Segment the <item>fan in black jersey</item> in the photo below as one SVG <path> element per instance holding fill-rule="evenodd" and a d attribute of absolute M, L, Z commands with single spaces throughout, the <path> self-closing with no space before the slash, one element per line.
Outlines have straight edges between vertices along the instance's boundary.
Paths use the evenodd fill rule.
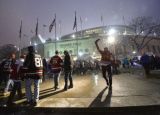
<path fill-rule="evenodd" d="M 35 52 L 35 47 L 33 46 L 29 46 L 28 49 L 28 53 L 24 62 L 25 75 L 24 80 L 25 78 L 25 84 L 26 94 L 27 100 L 30 105 L 36 106 L 39 99 L 39 87 L 40 79 L 42 79 L 43 73 L 43 65 L 41 56 Z M 32 98 L 31 86 L 33 81 L 34 85 L 34 95 Z"/>

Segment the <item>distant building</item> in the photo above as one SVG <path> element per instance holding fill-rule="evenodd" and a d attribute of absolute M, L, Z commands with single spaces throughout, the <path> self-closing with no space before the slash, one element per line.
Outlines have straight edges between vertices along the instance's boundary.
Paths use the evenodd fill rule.
<path fill-rule="evenodd" d="M 80 57 L 84 55 L 88 55 L 94 58 L 98 58 L 100 56 L 95 46 L 95 43 L 94 43 L 96 39 L 100 38 L 101 40 L 99 44 L 100 48 L 108 47 L 116 56 L 116 58 L 122 59 L 124 57 L 132 57 L 139 54 L 135 54 L 137 53 L 137 50 L 134 43 L 129 39 L 128 40 L 128 36 L 132 36 L 135 35 L 135 34 L 132 29 L 127 26 L 119 25 L 114 25 L 110 26 L 105 26 L 92 28 L 80 31 L 70 34 L 63 36 L 58 40 L 56 41 L 49 40 L 45 43 L 40 40 L 40 38 L 33 37 L 32 40 L 32 45 L 36 45 L 37 49 L 37 51 L 41 53 L 41 55 L 47 58 L 49 58 L 54 55 L 54 53 L 56 49 L 63 55 L 63 51 L 66 50 L 68 50 L 71 55 Z M 144 49 L 144 51 L 149 53 L 153 53 L 157 55 L 159 55 L 160 53 L 160 40 L 158 39 L 153 39 Z M 114 38 L 112 38 L 108 37 L 112 34 L 114 34 Z"/>

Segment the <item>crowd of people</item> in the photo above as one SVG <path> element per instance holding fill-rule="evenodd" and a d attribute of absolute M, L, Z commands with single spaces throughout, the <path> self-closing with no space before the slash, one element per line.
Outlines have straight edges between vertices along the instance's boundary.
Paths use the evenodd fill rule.
<path fill-rule="evenodd" d="M 142 56 L 131 58 L 133 59 L 128 59 L 126 56 L 122 61 L 122 67 L 124 68 L 128 68 L 136 66 L 140 66 L 140 67 L 142 66 L 144 68 L 146 75 L 149 75 L 151 70 L 156 70 L 160 69 L 160 57 L 156 55 L 150 55 L 146 53 L 143 53 Z"/>
<path fill-rule="evenodd" d="M 100 53 L 102 57 L 100 63 L 99 62 L 98 60 L 91 61 L 90 59 L 89 61 L 79 60 L 73 61 L 72 57 L 70 55 L 66 49 L 64 52 L 64 56 L 63 60 L 59 55 L 59 52 L 57 51 L 56 50 L 55 55 L 50 58 L 48 62 L 46 59 L 42 59 L 40 55 L 36 53 L 35 48 L 34 46 L 29 46 L 28 48 L 28 52 L 27 56 L 23 55 L 18 59 L 16 57 L 15 53 L 13 53 L 7 58 L 3 60 L 0 64 L 0 71 L 1 69 L 0 76 L 0 87 L 3 82 L 5 87 L 3 89 L 4 93 L 8 92 L 10 87 L 11 87 L 11 91 L 7 101 L 7 106 L 12 106 L 16 104 L 13 102 L 16 92 L 18 93 L 18 97 L 21 98 L 23 97 L 22 88 L 22 81 L 24 81 L 25 91 L 25 95 L 27 100 L 27 104 L 32 106 L 36 106 L 39 99 L 40 85 L 41 80 L 45 81 L 46 79 L 45 75 L 49 72 L 50 76 L 52 76 L 54 80 L 54 87 L 52 87 L 56 90 L 59 89 L 59 77 L 63 69 L 64 77 L 64 91 L 66 91 L 71 88 L 73 88 L 73 84 L 72 73 L 82 75 L 84 75 L 89 71 L 93 72 L 97 74 L 100 70 L 101 67 L 103 78 L 105 79 L 106 83 L 110 88 L 111 90 L 112 86 L 112 71 L 111 66 L 112 62 L 111 57 L 113 57 L 112 53 L 109 52 L 108 48 L 104 48 L 104 51 L 99 49 L 98 43 L 99 39 L 95 42 L 97 48 Z M 32 83 L 34 86 L 34 92 L 32 92 Z M 108 76 L 107 77 L 106 72 L 108 72 Z"/>
<path fill-rule="evenodd" d="M 0 64 L 0 71 L 1 69 L 0 76 L 0 87 L 4 81 L 4 86 L 3 90 L 5 94 L 9 91 L 9 87 L 11 87 L 11 91 L 7 101 L 7 106 L 14 106 L 15 104 L 14 102 L 13 104 L 14 97 L 17 91 L 18 97 L 20 100 L 23 96 L 22 89 L 22 81 L 24 81 L 25 87 L 25 95 L 27 99 L 26 105 L 27 104 L 32 106 L 36 106 L 39 99 L 40 84 L 41 80 L 45 80 L 44 73 L 45 72 L 47 71 L 46 68 L 49 68 L 50 72 L 54 79 L 54 88 L 56 91 L 59 87 L 58 88 L 59 82 L 59 77 L 63 67 L 64 75 L 64 83 L 65 81 L 64 89 L 66 92 L 69 88 L 73 88 L 73 81 L 72 76 L 73 62 L 71 57 L 68 52 L 69 51 L 64 50 L 64 59 L 63 59 L 58 55 L 58 51 L 55 52 L 55 56 L 51 57 L 51 58 L 48 64 L 42 58 L 39 54 L 36 53 L 34 46 L 29 46 L 28 49 L 28 53 L 26 56 L 22 55 L 19 59 L 16 59 L 16 57 L 15 53 L 13 53 L 7 58 L 3 60 Z M 32 94 L 32 83 L 34 86 L 34 91 L 32 96 Z"/>
<path fill-rule="evenodd" d="M 141 55 L 140 63 L 144 68 L 146 75 L 149 75 L 150 74 L 150 70 L 153 70 L 160 69 L 160 57 L 159 56 L 149 55 L 147 53 L 143 53 L 142 57 Z"/>
<path fill-rule="evenodd" d="M 64 51 L 64 56 L 63 60 L 59 55 L 59 51 L 55 51 L 55 55 L 50 58 L 48 62 L 46 59 L 41 57 L 40 55 L 36 53 L 35 48 L 34 46 L 29 46 L 28 49 L 28 53 L 26 56 L 22 54 L 18 60 L 14 52 L 5 59 L 1 61 L 0 66 L 0 87 L 3 82 L 4 82 L 4 87 L 3 89 L 4 93 L 7 93 L 11 86 L 11 91 L 7 101 L 7 106 L 12 106 L 16 104 L 14 102 L 13 104 L 14 97 L 17 91 L 18 97 L 20 100 L 23 96 L 22 89 L 22 81 L 24 81 L 25 87 L 25 93 L 27 100 L 27 104 L 32 106 L 36 106 L 39 99 L 40 86 L 40 82 L 46 80 L 46 74 L 50 73 L 49 74 L 54 80 L 54 87 L 53 85 L 54 90 L 60 89 L 59 88 L 59 78 L 62 72 L 63 72 L 64 76 L 64 91 L 66 91 L 71 88 L 73 88 L 73 81 L 72 74 L 85 75 L 89 72 L 97 74 L 100 70 L 102 73 L 102 75 L 106 83 L 106 85 L 111 91 L 112 87 L 112 74 L 114 73 L 118 74 L 118 70 L 117 68 L 122 64 L 123 69 L 124 68 L 129 68 L 130 66 L 134 66 L 133 61 L 134 63 L 134 59 L 132 60 L 127 59 L 129 58 L 124 58 L 121 64 L 121 60 L 116 60 L 113 54 L 109 51 L 107 47 L 105 47 L 102 51 L 99 47 L 98 43 L 100 39 L 95 40 L 95 44 L 101 56 L 101 60 L 100 61 L 96 60 L 78 60 L 74 61 L 67 50 Z M 160 57 L 156 56 L 150 56 L 144 53 L 141 57 L 141 59 L 136 61 L 136 62 L 140 64 L 144 67 L 146 74 L 149 74 L 151 69 L 160 69 Z M 32 89 L 31 91 L 32 83 L 34 86 L 34 91 L 32 96 Z"/>

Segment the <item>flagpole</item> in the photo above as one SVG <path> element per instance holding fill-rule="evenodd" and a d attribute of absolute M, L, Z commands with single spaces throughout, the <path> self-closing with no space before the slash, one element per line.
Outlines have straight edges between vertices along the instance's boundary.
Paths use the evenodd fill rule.
<path fill-rule="evenodd" d="M 76 29 L 76 33 L 77 35 L 77 22 L 76 11 L 75 12 L 75 21 L 76 27 L 75 25 Z M 77 58 L 78 56 L 78 37 L 76 36 L 77 41 L 76 39 L 77 43 Z"/>
<path fill-rule="evenodd" d="M 73 30 L 76 29 L 76 33 L 77 35 L 77 23 L 76 10 L 75 13 L 75 20 L 74 21 Z M 77 58 L 78 56 L 78 37 L 79 36 L 75 35 L 76 39 L 77 47 Z"/>
<path fill-rule="evenodd" d="M 36 36 L 38 36 L 38 17 L 37 19 L 36 30 Z"/>
<path fill-rule="evenodd" d="M 82 37 L 82 18 L 80 17 L 81 29 L 81 39 Z"/>
<path fill-rule="evenodd" d="M 76 12 L 75 10 L 75 15 L 76 27 L 76 33 L 77 31 L 77 19 Z"/>
<path fill-rule="evenodd" d="M 21 55 L 21 43 L 22 31 L 22 19 L 21 22 L 19 34 L 19 40 L 20 38 L 19 47 L 19 59 Z"/>
<path fill-rule="evenodd" d="M 59 39 L 61 36 L 62 31 L 61 26 L 61 20 L 59 20 Z"/>
<path fill-rule="evenodd" d="M 55 52 L 57 49 L 57 42 L 56 44 L 57 40 L 57 36 L 56 25 L 56 13 L 55 16 Z"/>
<path fill-rule="evenodd" d="M 125 28 L 125 30 L 123 34 L 124 35 L 128 34 L 127 33 L 126 28 L 125 17 L 123 15 L 123 20 L 122 18 Z"/>
<path fill-rule="evenodd" d="M 123 22 L 125 26 L 125 30 L 124 34 L 126 35 L 127 33 L 126 32 L 126 28 L 125 17 L 123 15 Z"/>
<path fill-rule="evenodd" d="M 103 27 L 104 25 L 103 14 L 102 16 L 101 14 L 101 21 Z"/>

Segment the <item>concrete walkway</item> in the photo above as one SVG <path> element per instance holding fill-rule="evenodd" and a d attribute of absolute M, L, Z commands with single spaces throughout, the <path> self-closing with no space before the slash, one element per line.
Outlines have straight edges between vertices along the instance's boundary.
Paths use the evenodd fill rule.
<path fill-rule="evenodd" d="M 153 105 L 160 105 L 160 80 L 158 79 L 149 79 L 136 75 L 125 73 L 121 73 L 123 74 L 115 75 L 113 77 L 113 87 L 110 91 L 107 87 L 106 89 L 106 84 L 104 80 L 103 79 L 101 74 L 97 75 L 76 76 L 76 75 L 73 76 L 74 80 L 74 88 L 67 90 L 69 91 L 64 91 L 63 88 L 64 84 L 63 80 L 63 76 L 61 76 L 60 83 L 60 87 L 61 88 L 56 91 L 52 88 L 53 86 L 53 81 L 54 80 L 50 79 L 40 85 L 40 100 L 37 107 L 90 107 L 119 107 L 132 106 Z M 26 98 L 19 100 L 15 102 L 20 106 L 26 106 L 23 104 Z M 0 99 L 1 103 L 0 104 L 2 106 L 5 104 L 6 98 L 1 96 Z"/>

